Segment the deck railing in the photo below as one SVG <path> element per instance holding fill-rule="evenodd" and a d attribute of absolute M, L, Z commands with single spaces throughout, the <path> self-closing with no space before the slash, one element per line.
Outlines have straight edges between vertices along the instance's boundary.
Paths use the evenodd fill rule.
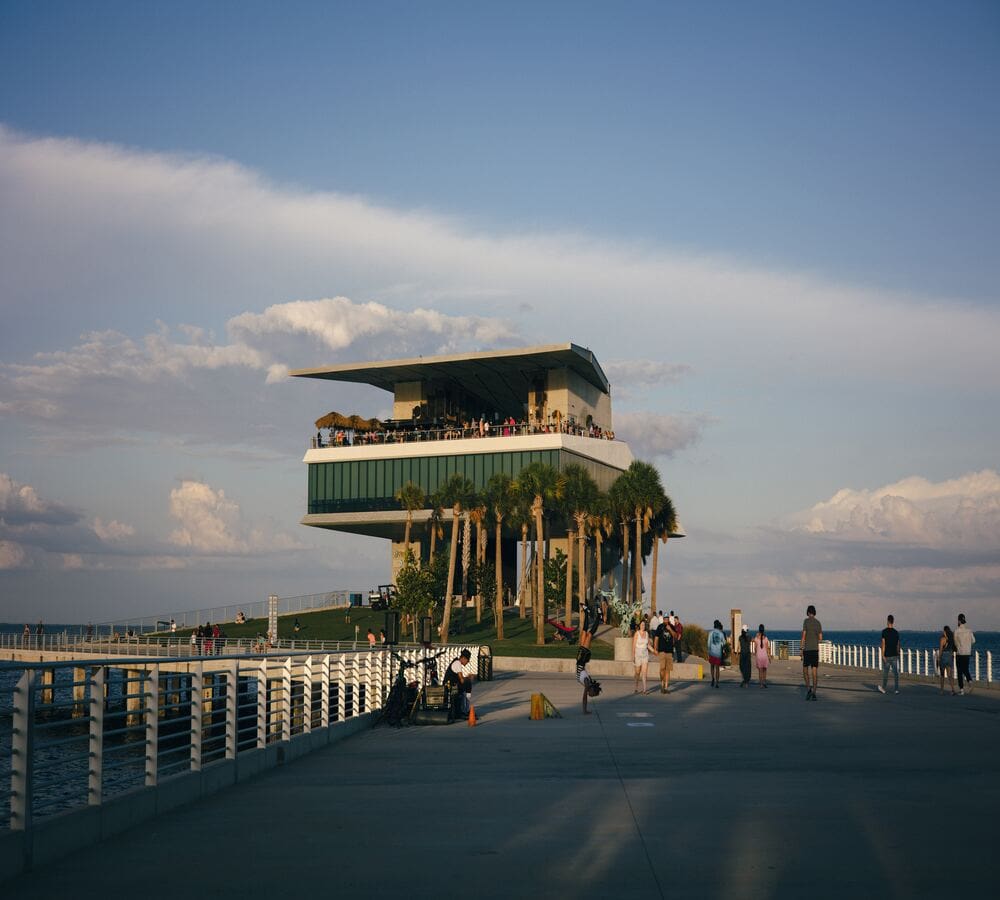
<path fill-rule="evenodd" d="M 833 644 L 825 641 L 821 646 L 820 661 L 829 664 L 866 669 L 881 670 L 882 666 L 881 646 Z M 938 651 L 926 649 L 922 650 L 904 649 L 900 657 L 899 669 L 901 674 L 934 677 L 938 677 Z M 975 650 L 970 661 L 970 670 L 975 681 L 993 682 L 993 659 L 991 651 L 981 652 Z M 952 676 L 957 675 L 956 665 L 953 661 Z"/>
<path fill-rule="evenodd" d="M 0 663 L 0 842 L 4 832 L 29 832 L 38 822 L 56 814 L 100 806 L 116 796 L 144 789 L 153 789 L 225 761 L 235 763 L 254 754 L 253 771 L 282 762 L 285 752 L 259 753 L 295 743 L 297 754 L 325 741 L 296 741 L 301 736 L 328 737 L 331 731 L 382 708 L 402 664 L 408 663 L 407 681 L 439 680 L 462 648 L 457 644 L 427 650 L 421 647 L 212 656 L 184 656 L 161 661 L 144 658 L 82 658 L 64 662 Z M 475 654 L 466 672 L 473 675 L 477 662 Z"/>

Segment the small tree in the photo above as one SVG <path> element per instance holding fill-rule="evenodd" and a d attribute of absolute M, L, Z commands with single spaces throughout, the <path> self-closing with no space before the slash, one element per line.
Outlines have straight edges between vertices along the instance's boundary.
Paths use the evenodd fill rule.
<path fill-rule="evenodd" d="M 426 611 L 434 607 L 436 598 L 434 573 L 429 569 L 418 568 L 412 552 L 407 551 L 404 564 L 398 573 L 396 583 L 397 591 L 395 605 L 410 618 L 412 624 L 413 638 L 417 641 L 417 620 Z"/>

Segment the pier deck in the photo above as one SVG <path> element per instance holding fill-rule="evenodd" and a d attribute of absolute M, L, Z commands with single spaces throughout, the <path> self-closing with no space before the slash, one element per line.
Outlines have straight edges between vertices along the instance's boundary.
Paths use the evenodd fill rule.
<path fill-rule="evenodd" d="M 1000 694 L 983 690 L 966 697 L 941 696 L 928 684 L 904 683 L 900 696 L 876 694 L 873 675 L 821 667 L 819 702 L 806 703 L 796 663 L 774 663 L 770 689 L 740 689 L 732 669 L 718 691 L 701 682 L 678 682 L 670 695 L 634 696 L 631 680 L 608 678 L 590 716 L 580 715 L 580 690 L 570 675 L 507 675 L 475 689 L 479 727 L 379 728 L 315 753 L 3 885 L 4 898 L 105 898 L 109 892 L 137 891 L 147 900 L 185 896 L 240 898 L 251 896 L 436 897 L 781 897 L 950 896 L 990 882 L 1000 793 Z M 529 696 L 542 690 L 564 715 L 560 720 L 528 721 Z"/>

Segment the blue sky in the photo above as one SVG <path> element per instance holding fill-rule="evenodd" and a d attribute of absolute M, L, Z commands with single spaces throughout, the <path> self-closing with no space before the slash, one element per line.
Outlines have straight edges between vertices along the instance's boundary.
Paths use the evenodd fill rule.
<path fill-rule="evenodd" d="M 384 394 L 284 382 L 281 368 L 419 352 L 570 340 L 591 347 L 612 375 L 620 431 L 659 465 L 691 537 L 673 549 L 662 591 L 708 622 L 735 604 L 779 624 L 797 624 L 804 603 L 827 604 L 829 626 L 877 625 L 889 603 L 923 626 L 953 619 L 956 601 L 1000 627 L 1000 505 L 997 403 L 1000 11 L 994 3 L 526 4 L 4 3 L 0 8 L 0 306 L 0 618 L 66 618 L 71 594 L 94 615 L 190 608 L 269 589 L 286 595 L 379 582 L 386 554 L 379 543 L 304 533 L 302 449 L 313 417 L 349 402 L 378 413 Z"/>

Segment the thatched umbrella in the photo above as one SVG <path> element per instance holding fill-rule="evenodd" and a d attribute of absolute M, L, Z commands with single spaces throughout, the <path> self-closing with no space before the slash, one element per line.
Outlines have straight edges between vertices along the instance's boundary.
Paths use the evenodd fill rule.
<path fill-rule="evenodd" d="M 335 411 L 331 412 L 316 420 L 315 425 L 316 429 L 327 428 L 345 428 L 350 427 L 350 419 Z"/>

